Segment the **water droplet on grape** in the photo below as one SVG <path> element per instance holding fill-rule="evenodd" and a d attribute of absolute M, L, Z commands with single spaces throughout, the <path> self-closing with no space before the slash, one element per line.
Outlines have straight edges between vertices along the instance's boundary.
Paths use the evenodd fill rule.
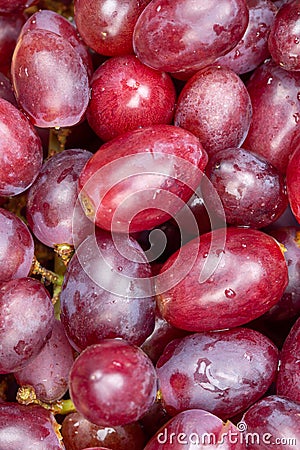
<path fill-rule="evenodd" d="M 122 266 L 118 266 L 118 268 L 117 268 L 119 272 L 122 272 L 123 271 L 123 267 Z"/>
<path fill-rule="evenodd" d="M 272 83 L 273 79 L 272 77 L 269 77 L 267 81 L 267 83 L 268 85 Z"/>
<path fill-rule="evenodd" d="M 228 289 L 226 289 L 225 292 L 225 296 L 230 299 L 235 297 L 236 296 L 236 292 L 230 288 Z"/>

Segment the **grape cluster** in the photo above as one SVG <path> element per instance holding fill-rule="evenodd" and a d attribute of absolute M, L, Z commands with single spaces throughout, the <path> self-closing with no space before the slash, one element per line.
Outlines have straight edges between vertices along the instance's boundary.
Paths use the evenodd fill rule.
<path fill-rule="evenodd" d="M 300 2 L 291 0 L 0 0 L 0 450 L 179 450 L 184 449 L 283 450 L 300 449 Z"/>

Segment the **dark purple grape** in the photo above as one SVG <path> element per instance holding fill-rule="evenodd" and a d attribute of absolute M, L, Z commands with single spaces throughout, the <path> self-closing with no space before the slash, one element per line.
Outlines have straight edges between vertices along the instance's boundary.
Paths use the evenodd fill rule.
<path fill-rule="evenodd" d="M 225 420 L 245 410 L 265 393 L 274 379 L 278 363 L 278 351 L 272 342 L 262 334 L 250 329 L 242 328 L 215 332 L 197 333 L 172 341 L 165 349 L 157 363 L 157 371 L 163 404 L 168 412 L 173 415 L 181 411 L 195 408 L 204 409 L 220 417 Z"/>
<path fill-rule="evenodd" d="M 45 288 L 39 281 L 32 278 L 21 278 L 0 284 L 0 340 L 1 344 L 0 353 L 0 373 L 10 373 L 21 369 L 24 367 L 37 356 L 51 335 L 54 324 L 54 310 L 50 296 Z"/>
<path fill-rule="evenodd" d="M 112 58 L 104 62 L 94 73 L 91 83 L 91 99 L 87 112 L 87 118 L 91 127 L 103 141 L 107 141 L 127 131 L 155 124 L 171 124 L 175 107 L 176 94 L 174 85 L 169 75 L 163 72 L 159 72 L 144 65 L 133 54 L 125 56 Z"/>
<path fill-rule="evenodd" d="M 261 231 L 253 229 L 231 227 L 227 229 L 221 228 L 196 238 L 185 245 L 165 262 L 157 281 L 157 298 L 158 306 L 163 317 L 174 326 L 190 331 L 206 331 L 230 328 L 244 324 L 263 314 L 278 302 L 281 297 L 288 282 L 288 272 L 284 256 L 278 243 L 271 237 Z"/>
<path fill-rule="evenodd" d="M 37 0 L 1 0 L 0 3 L 0 12 L 3 13 L 8 14 L 12 13 L 16 11 L 21 11 L 25 9 L 33 4 L 37 2 Z"/>
<path fill-rule="evenodd" d="M 36 29 L 22 35 L 15 48 L 12 60 L 12 80 L 17 100 L 20 106 L 30 118 L 34 125 L 44 128 L 55 127 L 65 127 L 74 125 L 80 122 L 84 115 L 89 101 L 89 82 L 86 68 L 79 53 L 66 39 L 52 32 L 45 30 Z"/>
<path fill-rule="evenodd" d="M 300 233 L 300 229 L 295 227 L 281 227 L 274 229 L 268 230 L 267 233 L 274 237 L 279 242 L 285 247 L 284 255 L 287 262 L 289 282 L 279 302 L 270 309 L 264 316 L 269 321 L 276 322 L 296 318 L 300 313 Z"/>
<path fill-rule="evenodd" d="M 272 60 L 268 60 L 256 69 L 247 84 L 247 88 L 251 98 L 253 113 L 252 120 L 248 134 L 243 147 L 266 158 L 272 164 L 285 174 L 289 158 L 294 148 L 293 140 L 299 130 L 300 112 L 300 74 L 296 72 L 289 72 L 278 66 Z"/>
<path fill-rule="evenodd" d="M 10 81 L 5 75 L 0 72 L 0 98 L 2 98 L 8 101 L 14 105 L 15 106 L 17 106 L 17 103 L 14 94 L 12 86 Z"/>
<path fill-rule="evenodd" d="M 280 356 L 281 363 L 279 369 L 276 387 L 277 390 L 277 394 L 288 398 L 291 400 L 296 401 L 300 403 L 300 373 L 299 369 L 300 353 L 300 318 L 298 318 L 285 341 Z"/>
<path fill-rule="evenodd" d="M 105 0 L 75 0 L 74 4 L 75 18 L 75 22 L 82 37 L 88 46 L 100 54 L 110 56 L 119 56 L 133 53 L 132 37 L 135 24 L 139 16 L 150 0 L 128 0 L 125 2 L 121 0 L 116 0 L 112 3 L 109 3 Z"/>
<path fill-rule="evenodd" d="M 62 424 L 61 432 L 66 450 L 80 450 L 86 447 L 96 446 L 98 445 L 102 446 L 104 445 L 114 450 L 143 450 L 146 441 L 146 437 L 140 424 L 136 422 L 121 426 L 101 426 L 93 424 L 87 420 L 79 413 L 75 412 L 66 416 Z"/>
<path fill-rule="evenodd" d="M 154 367 L 146 354 L 139 348 L 131 345 L 120 339 L 105 339 L 101 343 L 89 347 L 78 356 L 71 370 L 69 385 L 71 397 L 77 410 L 88 420 L 98 425 L 107 426 L 125 425 L 141 418 L 155 401 L 157 390 L 157 377 Z"/>
<path fill-rule="evenodd" d="M 300 171 L 300 143 L 297 142 L 294 150 L 288 162 L 286 174 L 286 178 L 288 197 L 290 206 L 293 213 L 299 224 L 300 222 L 300 177 L 299 179 Z"/>
<path fill-rule="evenodd" d="M 28 385 L 32 386 L 38 399 L 47 403 L 51 403 L 61 399 L 68 389 L 68 379 L 70 370 L 74 361 L 73 351 L 66 336 L 62 325 L 60 321 L 56 320 L 53 327 L 51 336 L 42 349 L 39 354 L 22 369 L 15 373 L 15 378 L 20 386 L 24 386 Z"/>
<path fill-rule="evenodd" d="M 271 0 L 246 0 L 249 11 L 249 22 L 245 33 L 239 43 L 229 52 L 220 58 L 215 62 L 223 66 L 227 66 L 238 74 L 243 74 L 251 71 L 255 69 L 269 56 L 268 45 L 268 39 L 271 27 L 274 21 L 277 9 Z"/>
<path fill-rule="evenodd" d="M 229 148 L 218 152 L 211 157 L 206 168 L 205 172 L 220 197 L 224 210 L 227 223 L 234 225 L 247 226 L 254 228 L 262 228 L 277 220 L 285 210 L 288 204 L 285 182 L 283 175 L 264 158 L 241 148 Z"/>
<path fill-rule="evenodd" d="M 294 450 L 298 447 L 300 440 L 300 404 L 280 396 L 273 395 L 265 398 L 254 404 L 244 415 L 242 419 L 246 429 L 244 439 L 247 443 L 247 449 L 252 450 L 267 450 L 271 448 L 275 450 Z"/>
<path fill-rule="evenodd" d="M 193 134 L 176 126 L 163 124 L 150 126 L 125 133 L 102 146 L 87 163 L 79 178 L 80 198 L 87 215 L 92 220 L 100 227 L 115 232 L 132 233 L 154 228 L 167 220 L 177 212 L 191 196 L 193 192 L 198 186 L 202 177 L 202 172 L 207 162 L 207 155 L 199 141 Z"/>
<path fill-rule="evenodd" d="M 59 427 L 53 415 L 48 411 L 42 407 L 34 405 L 25 406 L 14 403 L 0 403 L 0 450 L 60 450 L 64 449 L 59 432 Z"/>
<path fill-rule="evenodd" d="M 120 337 L 135 345 L 141 345 L 152 332 L 154 327 L 155 301 L 153 295 L 154 288 L 152 284 L 151 269 L 141 248 L 135 240 L 124 235 L 112 236 L 103 230 L 97 229 L 95 238 L 92 234 L 78 247 L 68 266 L 60 296 L 61 306 L 61 320 L 67 335 L 73 347 L 78 350 L 83 350 L 88 346 L 99 342 L 103 339 Z"/>
<path fill-rule="evenodd" d="M 0 15 L 0 53 L 1 57 L 0 62 L 0 66 L 1 70 L 9 72 L 9 70 L 13 53 L 18 37 L 23 26 L 26 20 L 24 15 L 20 13 L 15 13 L 17 14 Z M 1 2 L 0 4 L 0 14 L 1 12 Z"/>
<path fill-rule="evenodd" d="M 206 449 L 217 450 L 245 450 L 245 446 L 242 441 L 239 430 L 229 421 L 223 423 L 221 419 L 205 410 L 199 409 L 193 409 L 191 410 L 182 412 L 178 414 L 173 418 L 158 431 L 147 444 L 144 450 L 202 450 Z"/>
<path fill-rule="evenodd" d="M 284 69 L 290 71 L 300 71 L 300 41 L 299 24 L 300 6 L 298 0 L 291 0 L 283 5 L 279 10 L 274 22 L 269 36 L 268 45 L 272 58 L 276 64 L 280 65 Z"/>
<path fill-rule="evenodd" d="M 0 207 L 0 245 L 1 249 L 0 256 L 0 282 L 10 281 L 11 279 L 26 277 L 29 273 L 31 269 L 34 255 L 34 242 L 27 226 L 23 221 L 14 214 Z"/>
<path fill-rule="evenodd" d="M 249 129 L 252 112 L 250 97 L 245 86 L 236 73 L 226 67 L 216 66 L 209 66 L 197 72 L 187 83 L 183 88 L 179 96 L 177 103 L 174 120 L 174 124 L 183 128 L 191 132 L 198 137 L 201 143 L 210 156 L 219 150 L 230 147 L 240 146 L 243 142 Z"/>
<path fill-rule="evenodd" d="M 0 97 L 0 191 L 0 195 L 5 196 L 13 196 L 23 192 L 34 182 L 42 166 L 43 157 L 41 140 L 31 124 L 19 110 L 9 102 Z"/>
<path fill-rule="evenodd" d="M 45 162 L 37 178 L 28 193 L 28 197 L 26 207 L 26 216 L 30 227 L 34 234 L 41 242 L 50 247 L 54 247 L 57 244 L 79 244 L 84 238 L 92 232 L 91 222 L 86 217 L 77 199 L 78 193 L 77 185 L 79 176 L 85 164 L 92 155 L 90 152 L 79 149 L 69 149 L 55 155 Z"/>
<path fill-rule="evenodd" d="M 241 0 L 223 0 L 221 4 L 216 0 L 206 2 L 200 6 L 195 4 L 193 0 L 152 0 L 139 17 L 136 24 L 133 37 L 134 50 L 141 61 L 145 64 L 162 71 L 180 73 L 200 69 L 212 63 L 219 57 L 231 50 L 241 39 L 247 27 L 249 14 L 245 1 Z"/>

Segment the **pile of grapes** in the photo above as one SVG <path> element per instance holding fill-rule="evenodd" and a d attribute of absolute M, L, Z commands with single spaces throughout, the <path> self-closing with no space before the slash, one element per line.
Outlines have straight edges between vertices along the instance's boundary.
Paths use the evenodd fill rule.
<path fill-rule="evenodd" d="M 0 450 L 268 450 L 300 450 L 300 0 L 0 0 Z"/>

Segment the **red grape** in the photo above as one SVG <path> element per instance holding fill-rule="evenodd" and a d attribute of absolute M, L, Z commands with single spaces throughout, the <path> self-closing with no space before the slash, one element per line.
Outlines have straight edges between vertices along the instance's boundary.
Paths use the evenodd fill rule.
<path fill-rule="evenodd" d="M 170 414 L 174 415 L 181 411 L 196 408 L 203 408 L 225 420 L 245 410 L 265 393 L 271 384 L 276 373 L 278 362 L 278 351 L 272 342 L 262 334 L 250 329 L 242 328 L 215 332 L 197 333 L 172 341 L 165 349 L 157 363 L 157 372 L 164 406 Z"/>
<path fill-rule="evenodd" d="M 95 238 L 91 235 L 78 247 L 68 266 L 60 296 L 61 306 L 61 320 L 67 335 L 73 347 L 78 350 L 83 350 L 88 346 L 100 342 L 102 339 L 120 337 L 135 345 L 141 345 L 148 336 L 152 333 L 154 326 L 155 301 L 153 295 L 154 288 L 151 277 L 151 269 L 142 250 L 135 240 L 124 235 L 112 236 L 103 230 L 97 229 Z"/>
<path fill-rule="evenodd" d="M 15 48 L 12 60 L 12 80 L 17 100 L 20 106 L 26 113 L 35 125 L 43 128 L 72 126 L 79 122 L 83 117 L 89 101 L 89 83 L 87 71 L 81 57 L 73 46 L 64 38 L 50 31 L 37 29 L 23 34 L 22 35 Z"/>
<path fill-rule="evenodd" d="M 39 137 L 29 121 L 18 109 L 9 102 L 0 98 L 0 159 L 0 195 L 5 196 L 13 196 L 25 191 L 35 180 L 42 166 L 42 145 Z"/>
<path fill-rule="evenodd" d="M 144 65 L 133 55 L 112 58 L 103 63 L 94 73 L 91 83 L 92 92 L 87 114 L 87 118 L 91 127 L 103 141 L 107 141 L 127 131 L 154 124 L 165 123 L 171 123 L 175 106 L 176 95 L 174 86 L 170 76 L 165 73 L 159 72 Z"/>
<path fill-rule="evenodd" d="M 42 349 L 39 354 L 22 369 L 15 373 L 15 378 L 20 386 L 28 385 L 32 386 L 38 399 L 44 402 L 51 403 L 61 399 L 68 389 L 68 380 L 69 372 L 74 361 L 73 352 L 65 334 L 63 327 L 60 321 L 56 320 L 54 324 L 51 336 Z"/>
<path fill-rule="evenodd" d="M 33 405 L 26 406 L 13 403 L 0 403 L 0 442 L 1 450 L 32 450 L 63 450 L 64 448 L 61 438 L 58 431 L 59 427 L 53 415 L 41 406 Z"/>
<path fill-rule="evenodd" d="M 29 190 L 26 208 L 26 216 L 30 227 L 37 238 L 47 246 L 52 247 L 56 244 L 62 244 L 67 243 L 71 245 L 80 243 L 92 230 L 91 222 L 86 217 L 80 205 L 77 201 L 78 191 L 77 186 L 79 175 L 85 164 L 92 155 L 90 152 L 79 149 L 69 149 L 55 155 L 51 158 L 46 160 L 36 180 Z"/>
<path fill-rule="evenodd" d="M 251 98 L 253 113 L 252 120 L 248 134 L 243 146 L 248 149 L 264 157 L 271 163 L 280 170 L 285 173 L 289 157 L 293 150 L 293 139 L 299 131 L 300 109 L 300 74 L 296 72 L 289 72 L 276 65 L 272 60 L 268 60 L 257 68 L 247 84 L 247 88 Z"/>
<path fill-rule="evenodd" d="M 294 401 L 300 402 L 300 373 L 299 369 L 300 351 L 300 318 L 298 318 L 285 341 L 281 353 L 281 362 L 278 375 L 276 387 L 277 389 L 277 394 L 288 398 Z"/>
<path fill-rule="evenodd" d="M 288 282 L 288 272 L 284 256 L 277 242 L 271 237 L 261 231 L 245 228 L 230 227 L 226 230 L 219 229 L 201 236 L 200 241 L 196 238 L 185 245 L 164 264 L 157 282 L 157 298 L 158 306 L 163 317 L 174 326 L 180 328 L 191 331 L 206 331 L 230 328 L 244 324 L 263 314 L 278 302 Z M 184 271 L 186 266 L 192 267 L 187 275 Z"/>
<path fill-rule="evenodd" d="M 245 33 L 237 45 L 230 51 L 216 61 L 220 65 L 229 67 L 238 74 L 243 74 L 251 71 L 255 69 L 269 56 L 268 45 L 268 39 L 271 27 L 274 21 L 277 9 L 271 0 L 246 0 L 249 11 L 249 22 Z"/>
<path fill-rule="evenodd" d="M 1 0 L 0 3 L 0 12 L 2 13 L 9 14 L 16 11 L 25 9 L 36 2 L 38 0 Z"/>
<path fill-rule="evenodd" d="M 5 75 L 0 72 L 0 97 L 8 101 L 14 105 L 15 106 L 17 106 L 17 103 L 14 94 L 12 86 L 10 81 Z"/>
<path fill-rule="evenodd" d="M 96 225 L 113 232 L 136 232 L 153 228 L 162 223 L 179 210 L 192 194 L 199 184 L 202 177 L 202 172 L 207 162 L 207 155 L 196 137 L 191 133 L 181 128 L 170 125 L 155 125 L 135 130 L 125 133 L 102 146 L 87 163 L 79 178 L 80 196 L 84 208 L 88 216 L 95 221 Z"/>
<path fill-rule="evenodd" d="M 20 13 L 15 13 L 17 14 L 0 15 L 0 52 L 1 58 L 0 63 L 0 67 L 4 72 L 10 68 L 11 60 L 16 43 L 22 27 L 24 24 L 26 19 L 24 15 Z M 0 13 L 1 11 L 1 2 L 0 4 Z"/>
<path fill-rule="evenodd" d="M 108 426 L 108 427 L 96 425 L 88 421 L 79 412 L 68 414 L 63 421 L 61 432 L 66 450 L 80 450 L 83 448 L 98 445 L 105 445 L 114 450 L 141 450 L 144 448 L 146 437 L 140 424 L 136 422 L 121 426 Z"/>
<path fill-rule="evenodd" d="M 162 71 L 180 73 L 200 69 L 212 63 L 219 57 L 231 50 L 239 41 L 242 37 L 248 24 L 249 13 L 245 0 L 213 0 L 197 3 L 192 0 L 152 0 L 146 7 L 139 17 L 136 24 L 133 37 L 134 50 L 141 61 L 145 64 Z"/>
<path fill-rule="evenodd" d="M 183 88 L 178 99 L 174 121 L 175 125 L 179 126 L 191 132 L 198 137 L 201 143 L 210 156 L 216 151 L 222 149 L 230 147 L 239 146 L 243 143 L 249 129 L 252 112 L 250 97 L 245 86 L 238 76 L 232 70 L 225 67 L 215 66 L 209 66 L 197 72 L 187 83 Z"/>
<path fill-rule="evenodd" d="M 148 443 L 144 450 L 180 450 L 185 449 L 202 450 L 206 449 L 215 450 L 245 450 L 245 447 L 240 438 L 240 431 L 230 422 L 223 423 L 221 419 L 205 410 L 199 409 L 193 409 L 178 414 L 173 418 L 156 433 Z"/>
<path fill-rule="evenodd" d="M 300 177 L 299 179 L 300 171 L 300 142 L 296 147 L 290 158 L 288 162 L 286 175 L 287 189 L 290 206 L 293 213 L 299 224 L 300 222 Z"/>
<path fill-rule="evenodd" d="M 34 255 L 34 242 L 28 228 L 24 222 L 14 214 L 0 207 L 0 246 L 1 250 L 0 257 L 0 282 L 10 281 L 11 279 L 26 277 L 29 273 L 31 269 Z"/>
<path fill-rule="evenodd" d="M 247 449 L 252 450 L 267 450 L 271 448 L 275 450 L 296 450 L 300 441 L 300 404 L 279 396 L 272 395 L 265 398 L 254 404 L 245 414 L 243 418 L 246 428 L 245 439 L 248 439 Z"/>
<path fill-rule="evenodd" d="M 110 56 L 119 56 L 133 53 L 132 37 L 135 24 L 137 19 L 150 0 L 128 0 L 125 2 L 122 0 L 114 0 L 112 3 L 105 0 L 75 0 L 74 4 L 75 14 L 75 22 L 82 37 L 87 45 L 100 54 Z"/>
<path fill-rule="evenodd" d="M 270 32 L 268 43 L 270 53 L 274 62 L 283 68 L 289 71 L 300 71 L 300 41 L 299 24 L 300 6 L 298 0 L 292 0 L 283 5 L 278 12 Z"/>
<path fill-rule="evenodd" d="M 288 204 L 285 182 L 283 175 L 264 158 L 246 150 L 239 148 L 228 148 L 218 152 L 211 157 L 206 168 L 206 174 L 212 183 L 220 197 L 225 213 L 227 223 L 234 225 L 247 226 L 254 228 L 260 228 L 265 227 L 280 217 L 285 210 Z"/>
<path fill-rule="evenodd" d="M 143 415 L 154 402 L 157 390 L 157 380 L 156 373 L 151 361 L 141 349 L 133 346 L 120 339 L 105 339 L 101 343 L 89 347 L 81 353 L 75 361 L 70 374 L 70 394 L 76 408 L 85 418 L 93 423 L 106 426 L 123 425 L 140 419 Z"/>
<path fill-rule="evenodd" d="M 54 324 L 54 309 L 49 294 L 43 285 L 37 280 L 28 277 L 9 281 L 0 285 L 0 324 L 1 322 L 0 335 L 1 346 L 0 353 L 0 373 L 10 373 L 21 369 L 24 367 L 37 356 L 51 335 Z"/>

